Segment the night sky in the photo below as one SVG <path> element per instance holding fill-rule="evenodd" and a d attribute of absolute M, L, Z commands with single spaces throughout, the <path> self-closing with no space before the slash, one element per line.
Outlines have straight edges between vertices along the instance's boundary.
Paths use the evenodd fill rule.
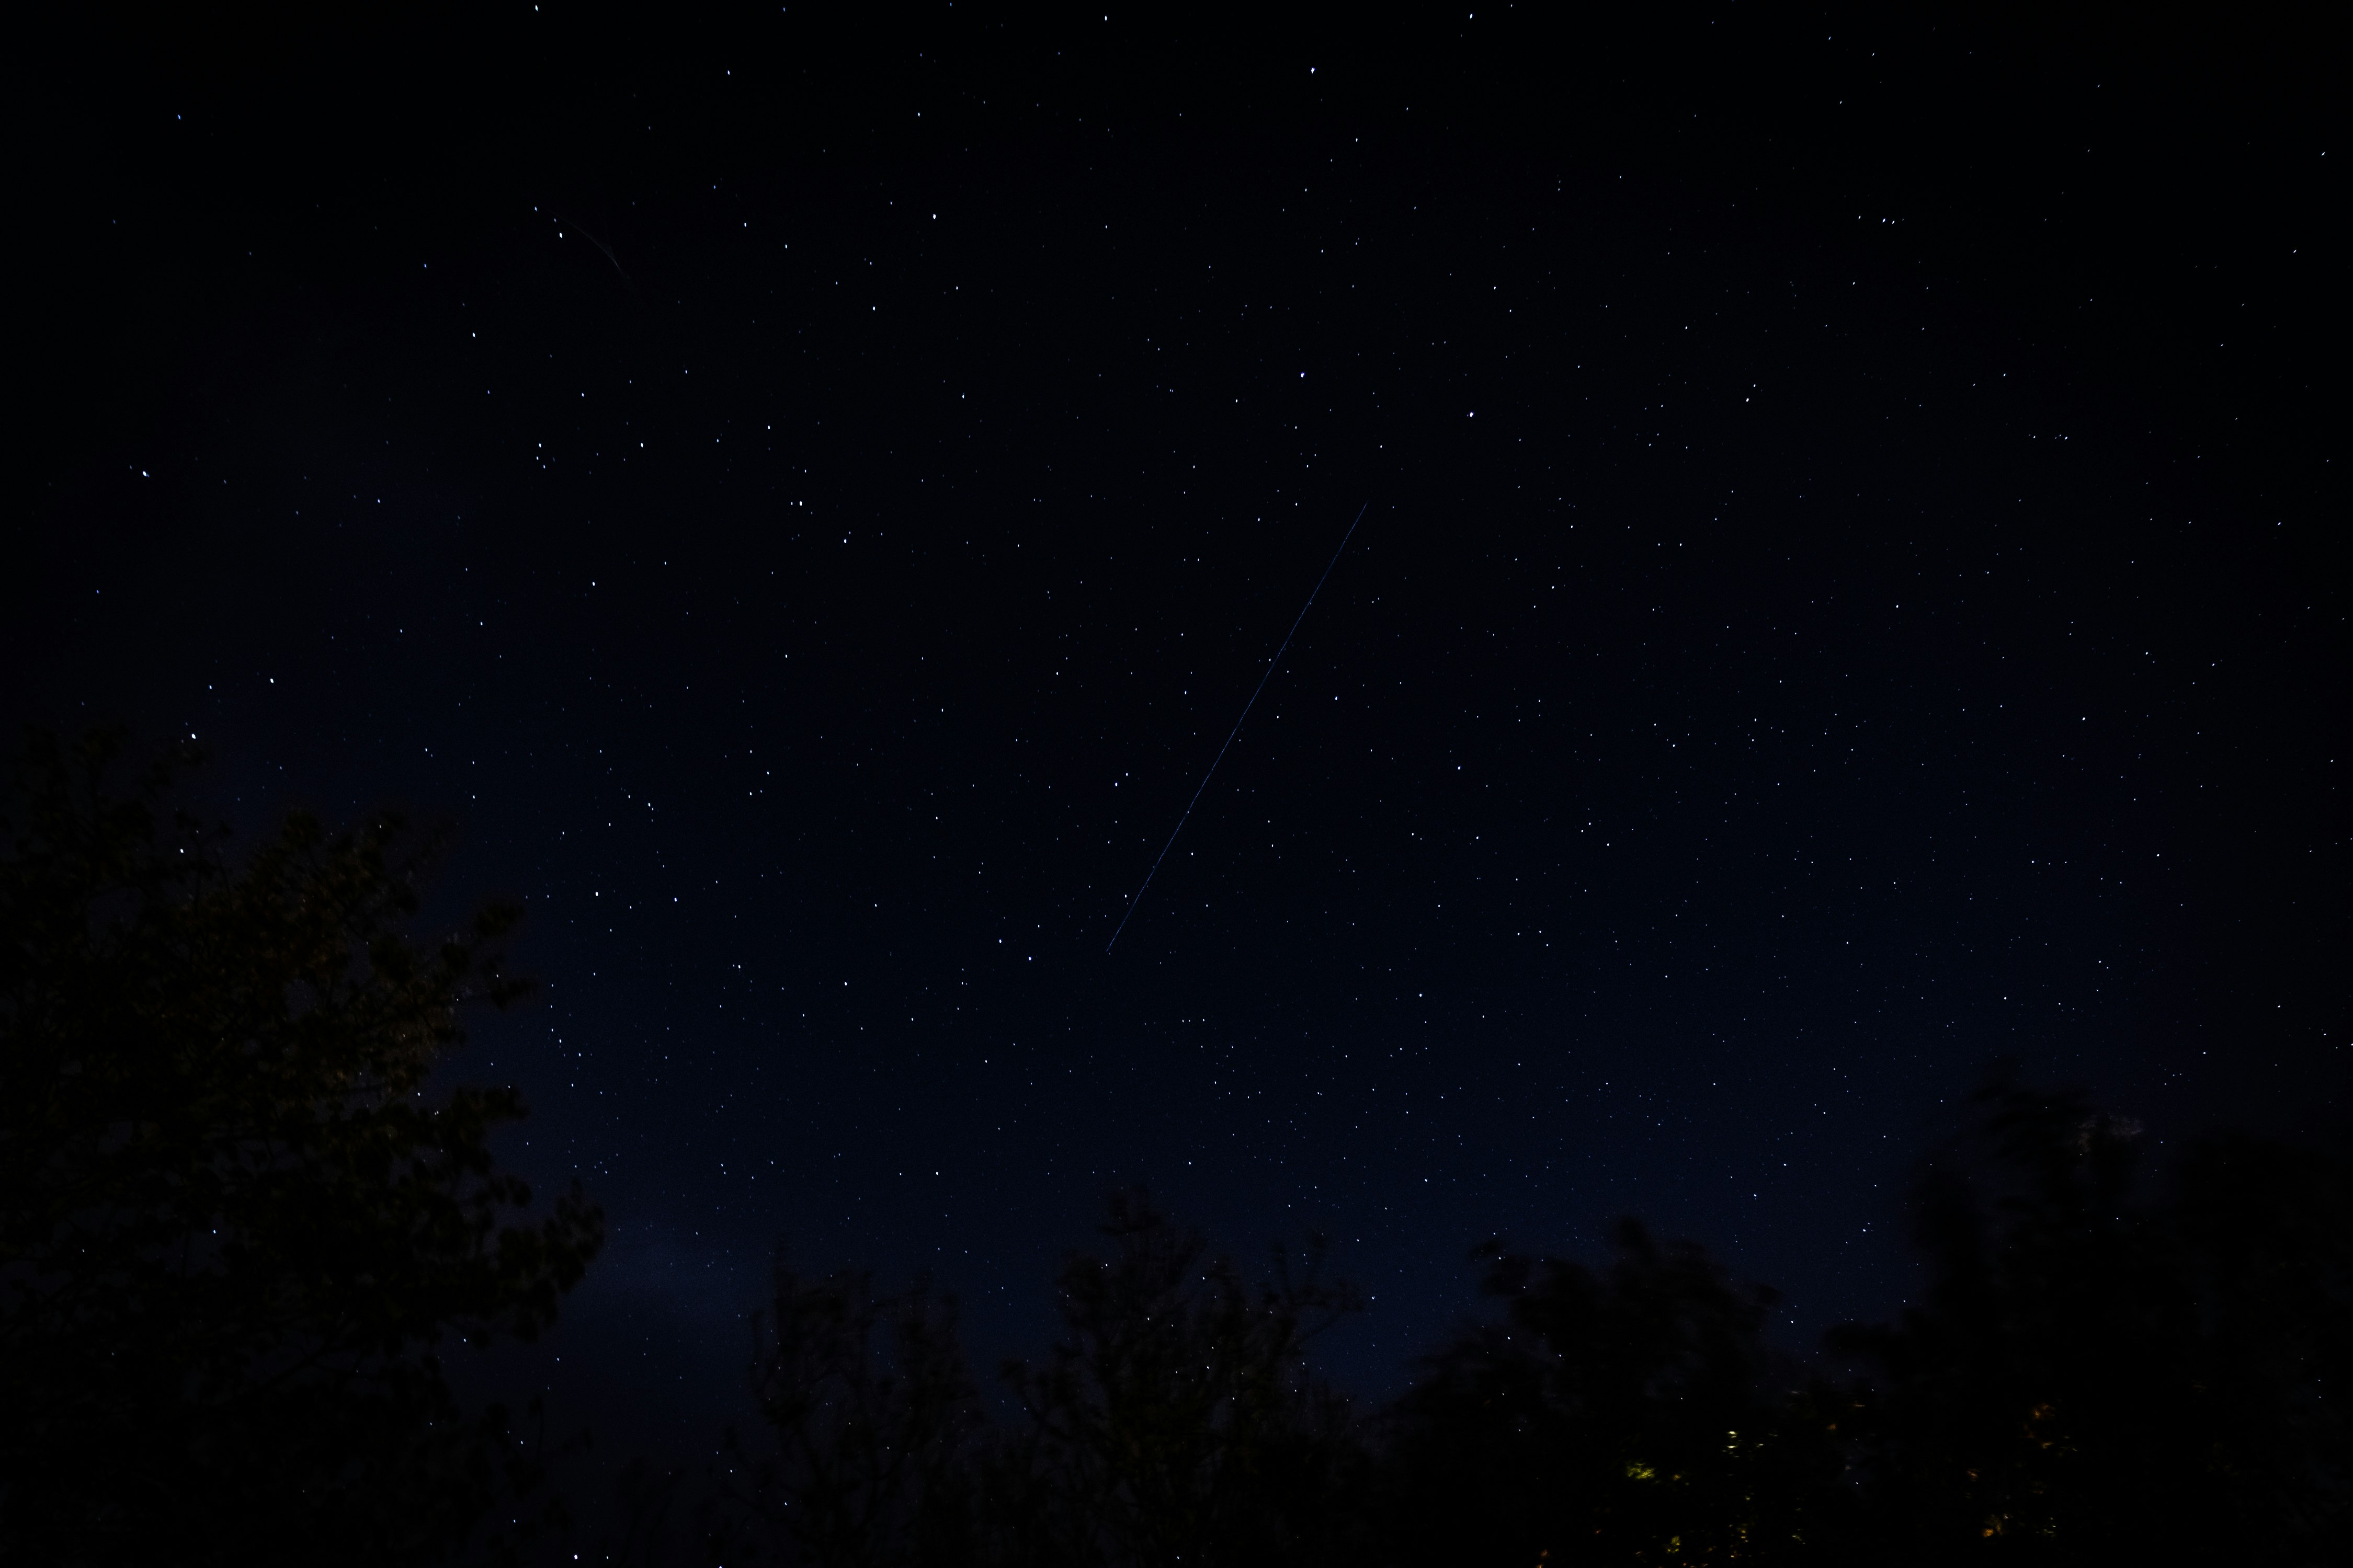
<path fill-rule="evenodd" d="M 733 33 L 629 35 L 549 5 L 452 26 L 227 35 L 95 26 L 9 66 L 18 153 L 16 474 L 0 615 L 6 719 L 201 739 L 200 795 L 253 836 L 290 804 L 343 818 L 387 800 L 460 825 L 443 893 L 521 895 L 535 1005 L 479 1024 L 452 1075 L 518 1084 L 534 1112 L 501 1146 L 544 1194 L 578 1174 L 609 1214 L 610 1242 L 546 1345 L 499 1363 L 623 1446 L 709 1450 L 777 1238 L 802 1267 L 932 1272 L 962 1298 L 981 1359 L 1044 1343 L 1053 1267 L 1126 1183 L 1249 1256 L 1320 1230 L 1371 1308 L 1318 1348 L 1344 1384 L 1379 1395 L 1475 1300 L 1469 1248 L 1490 1236 L 1591 1258 L 1627 1212 L 1786 1290 L 1785 1342 L 1894 1310 L 1907 1288 L 1904 1185 L 1996 1057 L 2141 1120 L 2160 1143 L 2221 1122 L 2306 1131 L 2345 1115 L 2346 817 L 2342 145 L 2312 40 L 1847 27 L 1736 7 L 1574 37 L 1482 12 L 1411 31 L 1229 39 L 1110 20 L 1017 28 L 946 8 L 857 37 L 786 13 Z M 1111 935 L 1359 509 L 1360 524 L 1115 947 Z"/>

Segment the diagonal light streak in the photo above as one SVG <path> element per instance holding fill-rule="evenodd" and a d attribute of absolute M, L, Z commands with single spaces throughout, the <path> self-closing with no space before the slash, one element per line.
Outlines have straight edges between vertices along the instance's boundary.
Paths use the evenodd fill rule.
<path fill-rule="evenodd" d="M 1368 500 L 1360 510 L 1276 652 L 1178 821 L 1128 906 L 1104 951 L 1109 954 L 1141 900 L 1226 753 L 1314 601 L 1346 547 L 1369 506 Z"/>

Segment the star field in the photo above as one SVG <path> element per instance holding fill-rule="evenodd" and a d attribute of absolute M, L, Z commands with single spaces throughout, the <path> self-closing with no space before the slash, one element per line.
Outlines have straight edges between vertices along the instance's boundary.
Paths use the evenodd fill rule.
<path fill-rule="evenodd" d="M 1706 92 L 1614 112 L 1480 87 L 1498 35 L 1240 66 L 1190 90 L 1134 35 L 991 42 L 955 31 L 818 84 L 790 26 L 631 65 L 523 22 L 512 58 L 594 60 L 589 88 L 462 121 L 406 163 L 336 119 L 362 173 L 339 187 L 298 153 L 241 176 L 218 161 L 267 140 L 230 100 L 152 67 L 153 108 L 63 222 L 95 279 L 206 279 L 217 297 L 106 352 L 151 367 L 53 462 L 51 517 L 8 601 L 26 716 L 111 718 L 202 739 L 220 807 L 251 826 L 293 800 L 346 814 L 391 798 L 461 824 L 444 891 L 520 893 L 539 1004 L 480 1026 L 455 1073 L 518 1083 L 534 1108 L 509 1155 L 543 1190 L 578 1175 L 610 1215 L 612 1240 L 530 1376 L 597 1365 L 574 1404 L 686 1442 L 729 1400 L 773 1241 L 807 1265 L 935 1271 L 987 1347 L 1035 1348 L 1052 1264 L 1124 1182 L 1244 1249 L 1322 1230 L 1372 1306 L 1327 1352 L 1345 1383 L 1384 1391 L 1472 1300 L 1466 1249 L 1487 1237 L 1583 1250 L 1630 1211 L 1786 1289 L 1789 1342 L 1892 1309 L 1907 1279 L 1898 1202 L 1915 1162 L 1996 1055 L 2095 1090 L 2164 1135 L 2220 1118 L 2341 1114 L 2345 1018 L 2321 976 L 2341 928 L 2340 589 L 2316 567 L 2342 485 L 2302 403 L 2333 160 L 2284 116 L 2176 196 L 2189 216 L 2230 216 L 2243 167 L 2312 198 L 2210 242 L 2118 226 L 2163 163 L 2130 62 L 1990 63 L 1916 34 L 1784 50 L 1784 102 L 1736 86 L 1744 48 L 1683 37 Z M 1357 508 L 1366 517 L 1113 952 L 1103 944 Z M 1936 142 L 1900 100 L 2031 102 L 2000 144 Z"/>

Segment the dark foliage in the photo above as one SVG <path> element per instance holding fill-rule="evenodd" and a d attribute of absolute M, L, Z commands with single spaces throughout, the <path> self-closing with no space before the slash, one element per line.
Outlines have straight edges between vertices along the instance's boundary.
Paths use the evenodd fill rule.
<path fill-rule="evenodd" d="M 1915 1223 L 1932 1269 L 1928 1298 L 1891 1325 L 1836 1332 L 1832 1345 L 1874 1363 L 1850 1426 L 1877 1536 L 1914 1562 L 2008 1560 L 2071 1563 L 2231 1560 L 2288 1563 L 2334 1561 L 2348 1521 L 2343 1377 L 2353 1342 L 2353 1186 L 2344 1159 L 2233 1136 L 2193 1150 L 2163 1195 L 2143 1199 L 2133 1178 L 2143 1152 L 2138 1129 L 2066 1095 L 2037 1094 L 1999 1079 L 1979 1096 L 1986 1115 L 1979 1135 L 1931 1163 L 1917 1190 Z"/>
<path fill-rule="evenodd" d="M 1197 1232 L 1173 1225 L 1140 1198 L 1114 1197 L 1103 1232 L 1113 1244 L 1109 1257 L 1074 1256 L 1059 1281 L 1065 1335 L 1043 1367 L 1008 1365 L 1005 1379 L 1020 1399 L 1028 1422 L 998 1457 L 992 1500 L 1012 1530 L 1013 1557 L 1042 1563 L 1092 1565 L 1340 1561 L 1356 1457 L 1345 1401 L 1307 1372 L 1306 1344 L 1356 1305 L 1351 1290 L 1322 1281 L 1318 1248 L 1297 1274 L 1278 1253 L 1273 1281 L 1253 1287 Z"/>
<path fill-rule="evenodd" d="M 2353 1160 L 2240 1135 L 2201 1142 L 2153 1177 L 2134 1124 L 1998 1077 L 1979 1097 L 1978 1125 L 1926 1163 L 1913 1202 L 1927 1289 L 1894 1322 L 1834 1332 L 1839 1377 L 1770 1348 L 1771 1291 L 1736 1283 L 1695 1245 L 1663 1245 L 1623 1221 L 1606 1268 L 1487 1248 L 1488 1318 L 1456 1333 L 1388 1410 L 1363 1418 L 1309 1370 L 1309 1345 L 1357 1303 L 1322 1276 L 1320 1250 L 1261 1284 L 1137 1196 L 1113 1198 L 1099 1252 L 1073 1255 L 1058 1279 L 1063 1334 L 1042 1363 L 1008 1363 L 995 1415 L 959 1346 L 954 1300 L 923 1284 L 885 1295 L 862 1273 L 807 1279 L 779 1263 L 751 1366 L 765 1436 L 727 1441 L 700 1491 L 681 1469 L 638 1466 L 619 1487 L 627 1527 L 587 1557 L 658 1563 L 692 1539 L 707 1561 L 896 1568 L 954 1564 L 1092 1568 L 1275 1563 L 2329 1563 L 2353 1521 L 2342 1393 L 2353 1373 Z M 34 741 L 13 781 L 0 881 L 0 1562 L 411 1563 L 519 1545 L 482 1531 L 538 1479 L 499 1411 L 465 1413 L 444 1383 L 437 1346 L 539 1333 L 597 1247 L 602 1222 L 575 1189 L 538 1224 L 520 1223 L 529 1193 L 491 1161 L 489 1131 L 522 1112 L 512 1090 L 423 1091 L 469 1006 L 516 996 L 497 959 L 515 911 L 496 905 L 438 944 L 410 940 L 426 854 L 387 816 L 337 837 L 301 816 L 237 864 L 217 833 L 166 813 L 168 767 L 126 801 L 102 789 L 112 747 Z"/>
<path fill-rule="evenodd" d="M 1506 1308 L 1502 1321 L 1472 1329 L 1427 1362 L 1424 1375 L 1391 1415 L 1388 1446 L 1389 1533 L 1402 1561 L 1633 1563 L 1820 1560 L 1843 1538 L 1850 1504 L 1825 1400 L 1768 1351 L 1763 1337 L 1772 1294 L 1736 1287 L 1694 1246 L 1661 1247 L 1635 1221 L 1618 1227 L 1616 1264 L 1599 1274 L 1570 1262 L 1495 1254 L 1484 1289 Z"/>
<path fill-rule="evenodd" d="M 495 904 L 438 943 L 408 937 L 428 852 L 386 816 L 339 835 L 298 814 L 238 864 L 226 854 L 226 832 L 166 811 L 174 769 L 160 764 L 129 799 L 106 791 L 117 742 L 99 736 L 72 746 L 37 734 L 16 762 L 0 848 L 0 1556 L 24 1562 L 420 1562 L 456 1549 L 491 1504 L 530 1479 L 500 1412 L 461 1412 L 434 1355 L 438 1342 L 537 1334 L 600 1244 L 601 1217 L 575 1189 L 537 1225 L 509 1222 L 531 1194 L 492 1163 L 490 1131 L 523 1114 L 512 1089 L 461 1089 L 427 1099 L 427 1076 L 463 1038 L 459 1017 L 472 1004 L 507 1005 L 522 991 L 496 961 L 518 911 Z"/>
<path fill-rule="evenodd" d="M 764 1548 L 777 1561 L 845 1565 L 961 1563 L 1103 1565 L 1339 1562 L 1364 1544 L 1366 1462 L 1342 1399 L 1306 1373 L 1305 1344 L 1355 1303 L 1348 1290 L 1322 1281 L 1317 1253 L 1297 1272 L 1278 1254 L 1272 1282 L 1252 1286 L 1198 1233 L 1173 1225 L 1138 1196 L 1114 1197 L 1105 1228 L 1109 1256 L 1074 1256 L 1060 1279 L 1064 1335 L 1042 1366 L 1008 1363 L 1002 1376 L 1020 1415 L 1001 1426 L 988 1421 L 955 1342 L 954 1308 L 920 1285 L 900 1297 L 878 1298 L 863 1274 L 806 1282 L 779 1268 L 773 1312 L 763 1320 L 753 1377 L 776 1447 L 756 1460 L 737 1448 L 739 1477 L 715 1507 L 714 1557 L 735 1563 Z"/>
<path fill-rule="evenodd" d="M 1109 1256 L 1074 1258 L 1060 1282 L 1066 1338 L 1044 1365 L 1006 1369 L 1022 1418 L 991 1427 L 955 1347 L 953 1310 L 923 1289 L 879 1299 L 862 1275 L 807 1283 L 783 1272 L 755 1378 L 779 1447 L 731 1503 L 777 1561 L 850 1564 L 977 1563 L 1109 1565 L 1321 1561 L 1492 1563 L 2327 1562 L 2346 1524 L 2345 1424 L 2332 1399 L 2353 1335 L 2353 1184 L 2343 1158 L 2238 1136 L 2199 1145 L 2158 1190 L 2137 1184 L 2137 1131 L 2079 1101 L 1998 1082 L 1979 1098 L 1980 1124 L 1926 1166 L 1914 1199 L 1931 1289 L 1894 1324 L 1838 1331 L 1830 1347 L 1863 1374 L 1838 1379 L 1770 1348 L 1771 1291 L 1736 1284 L 1694 1245 L 1662 1245 L 1627 1220 L 1607 1268 L 1488 1249 L 1487 1295 L 1501 1310 L 1429 1357 L 1413 1389 L 1378 1417 L 1362 1421 L 1305 1372 L 1305 1342 L 1352 1303 L 1309 1278 L 1251 1289 L 1195 1235 L 1132 1203 L 1113 1205 Z M 754 1541 L 739 1527 L 715 1558 L 748 1562 Z"/>
<path fill-rule="evenodd" d="M 895 1297 L 878 1296 L 863 1272 L 803 1281 L 777 1259 L 771 1310 L 754 1317 L 752 1384 L 775 1448 L 755 1454 L 732 1431 L 726 1442 L 730 1482 L 711 1511 L 714 1554 L 728 1560 L 773 1560 L 853 1565 L 969 1563 L 976 1542 L 974 1464 L 987 1422 L 957 1338 L 954 1301 L 936 1299 L 923 1282 Z"/>
<path fill-rule="evenodd" d="M 1731 1561 L 2056 1563 L 2337 1561 L 2348 1519 L 2346 1427 L 2339 1390 L 2353 1344 L 2353 1168 L 2339 1155 L 2232 1135 L 2198 1145 L 2159 1187 L 2138 1179 L 2139 1130 L 2067 1094 L 2034 1093 L 2000 1077 L 1978 1098 L 1978 1123 L 1926 1165 L 1913 1198 L 1916 1233 L 1930 1268 L 1926 1298 L 1891 1324 L 1837 1330 L 1828 1346 L 1863 1374 L 1840 1383 L 1779 1363 L 1761 1338 L 1770 1295 L 1734 1289 L 1696 1248 L 1661 1248 L 1628 1221 L 1610 1270 L 1499 1256 L 1487 1283 L 1506 1311 L 1435 1354 L 1384 1434 L 1390 1542 L 1399 1562 L 1692 1563 Z"/>

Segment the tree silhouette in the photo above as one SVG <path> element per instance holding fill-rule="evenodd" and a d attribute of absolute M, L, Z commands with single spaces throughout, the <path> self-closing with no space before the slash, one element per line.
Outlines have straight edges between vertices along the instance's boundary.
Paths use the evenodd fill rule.
<path fill-rule="evenodd" d="M 2353 1162 L 2239 1134 L 2196 1145 L 2157 1188 L 2138 1177 L 2143 1139 L 2131 1122 L 2000 1078 L 1978 1099 L 1976 1126 L 1926 1163 L 1912 1204 L 1929 1272 L 1925 1299 L 1891 1323 L 1834 1331 L 1829 1346 L 1866 1374 L 1840 1380 L 1769 1345 L 1774 1292 L 1736 1283 L 1695 1244 L 1662 1245 L 1633 1220 L 1620 1222 L 1606 1268 L 1482 1248 L 1495 1319 L 1462 1329 L 1425 1360 L 1411 1388 L 1369 1421 L 1307 1371 L 1307 1344 L 1356 1305 L 1350 1291 L 1320 1282 L 1320 1253 L 1261 1286 L 1137 1196 L 1113 1197 L 1100 1251 L 1072 1255 L 1058 1279 L 1063 1335 L 1043 1363 L 1006 1365 L 1015 1418 L 991 1424 L 957 1346 L 953 1302 L 922 1286 L 884 1297 L 860 1273 L 806 1280 L 779 1267 L 754 1375 L 776 1451 L 755 1461 L 740 1447 L 705 1540 L 714 1562 L 778 1561 L 873 1568 L 955 1563 L 1079 1568 L 1275 1563 L 1556 1564 L 2332 1562 L 2348 1522 L 2345 1419 L 2333 1396 L 2353 1363 Z"/>
<path fill-rule="evenodd" d="M 756 1457 L 731 1431 L 725 1442 L 731 1474 L 710 1513 L 714 1560 L 746 1560 L 763 1549 L 777 1560 L 857 1568 L 971 1563 L 976 1546 L 976 1464 L 987 1421 L 958 1340 L 954 1300 L 934 1297 L 923 1280 L 895 1297 L 877 1295 L 871 1274 L 850 1271 L 807 1281 L 788 1269 L 780 1253 L 774 1276 L 771 1307 L 754 1320 L 753 1389 L 776 1447 Z"/>
<path fill-rule="evenodd" d="M 1386 1458 L 1395 1562 L 1666 1563 L 1830 1560 L 1843 1538 L 1848 1503 L 1824 1402 L 1800 1389 L 1801 1377 L 1769 1352 L 1762 1335 L 1774 1299 L 1770 1290 L 1736 1288 L 1696 1245 L 1662 1247 L 1634 1220 L 1618 1226 L 1614 1265 L 1599 1273 L 1573 1262 L 1504 1254 L 1492 1247 L 1485 1292 L 1506 1304 L 1503 1321 L 1472 1327 L 1425 1362 L 1422 1375 L 1389 1415 Z"/>
<path fill-rule="evenodd" d="M 165 809 L 182 756 L 160 762 L 127 798 L 108 792 L 120 739 L 100 735 L 69 745 L 37 733 L 16 760 L 0 838 L 0 1396 L 8 1413 L 0 1447 L 0 1554 L 26 1562 L 407 1562 L 446 1553 L 521 1474 L 500 1413 L 462 1414 L 433 1353 L 439 1341 L 538 1333 L 599 1246 L 602 1218 L 575 1188 L 539 1224 L 511 1223 L 529 1189 L 493 1164 L 488 1135 L 523 1112 L 512 1089 L 462 1089 L 427 1098 L 427 1073 L 464 1039 L 459 1016 L 477 1003 L 505 1006 L 524 991 L 497 962 L 517 909 L 493 903 L 440 942 L 411 940 L 420 886 L 440 837 L 414 838 L 389 815 L 336 835 L 299 813 L 238 864 L 226 853 L 227 834 Z"/>
<path fill-rule="evenodd" d="M 2302 1148 L 2236 1132 L 2208 1140 L 2193 1151 L 2181 1172 L 2172 1218 L 2200 1310 L 2198 1375 L 2219 1441 L 2216 1458 L 2236 1519 L 2253 1522 L 2242 1539 L 2276 1541 L 2278 1562 L 2319 1562 L 2353 1525 L 2353 1447 L 2345 1390 L 2353 1389 L 2353 1163 L 2344 1147 Z"/>
<path fill-rule="evenodd" d="M 1139 1194 L 1113 1195 L 1103 1232 L 1113 1244 L 1109 1257 L 1078 1254 L 1062 1269 L 1059 1295 L 1065 1332 L 1042 1367 L 1008 1364 L 1004 1374 L 1029 1420 L 997 1456 L 991 1493 L 1015 1558 L 1045 1564 L 1210 1564 L 1337 1561 L 1353 1554 L 1357 1451 L 1344 1400 L 1308 1371 L 1303 1353 L 1312 1339 L 1358 1306 L 1352 1289 L 1323 1281 L 1319 1243 L 1297 1270 L 1278 1252 L 1273 1280 L 1255 1287 L 1198 1231 L 1174 1225 Z"/>
<path fill-rule="evenodd" d="M 1303 1352 L 1313 1336 L 1355 1305 L 1351 1292 L 1321 1280 L 1319 1248 L 1296 1270 L 1278 1253 L 1272 1281 L 1253 1287 L 1197 1232 L 1175 1226 L 1137 1194 L 1115 1194 L 1105 1226 L 1109 1256 L 1074 1255 L 1059 1280 L 1064 1334 L 1042 1366 L 1009 1362 L 1002 1371 L 1019 1418 L 1001 1426 L 988 1422 L 956 1342 L 954 1306 L 920 1284 L 898 1296 L 877 1296 L 868 1275 L 847 1272 L 812 1282 L 778 1267 L 773 1305 L 755 1330 L 754 1386 L 776 1447 L 757 1458 L 731 1443 L 733 1475 L 714 1501 L 712 1559 L 743 1563 L 763 1550 L 778 1560 L 840 1566 L 995 1563 L 1080 1568 L 1340 1561 L 1361 1538 L 1363 1458 L 1340 1398 L 1307 1373 Z"/>
<path fill-rule="evenodd" d="M 2353 1340 L 2353 1215 L 2344 1161 L 2236 1136 L 2194 1150 L 2166 1194 L 2144 1198 L 2136 1179 L 2144 1142 L 2136 1124 L 2094 1112 L 2078 1094 L 2033 1092 L 1999 1076 L 1979 1094 L 1980 1127 L 1929 1163 L 1915 1193 L 1915 1224 L 1931 1268 L 1927 1298 L 1890 1325 L 1834 1332 L 1831 1344 L 1876 1366 L 1851 1426 L 1878 1537 L 1918 1563 L 1999 1558 L 2047 1563 L 2331 1560 L 2346 1521 L 2344 1415 L 2329 1394 Z"/>

